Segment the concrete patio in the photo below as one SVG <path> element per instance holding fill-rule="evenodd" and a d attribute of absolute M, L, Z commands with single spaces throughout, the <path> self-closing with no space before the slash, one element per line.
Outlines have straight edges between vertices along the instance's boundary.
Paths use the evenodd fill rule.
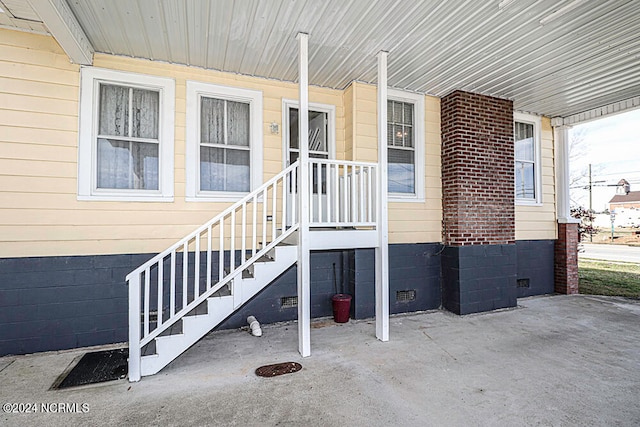
<path fill-rule="evenodd" d="M 58 352 L 0 358 L 0 403 L 79 403 L 86 403 L 87 413 L 0 413 L 0 424 L 13 426 L 60 425 L 277 425 L 325 426 L 338 425 L 372 426 L 487 425 L 640 425 L 640 301 L 579 295 L 538 297 L 520 300 L 517 309 L 461 317 L 440 311 L 391 318 L 391 342 L 376 342 L 374 321 L 362 321 L 339 325 L 328 319 L 314 323 L 312 330 L 312 357 L 303 359 L 297 353 L 297 326 L 293 324 L 265 326 L 263 338 L 255 338 L 245 331 L 215 332 L 202 340 L 157 375 L 132 384 L 124 380 L 57 391 L 48 390 L 59 374 L 85 350 Z M 258 378 L 253 371 L 261 365 L 295 360 L 304 366 L 301 372 L 273 378 Z"/>

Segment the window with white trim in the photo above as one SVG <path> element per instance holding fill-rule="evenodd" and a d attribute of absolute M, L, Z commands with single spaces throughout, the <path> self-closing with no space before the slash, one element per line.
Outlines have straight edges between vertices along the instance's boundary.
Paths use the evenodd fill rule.
<path fill-rule="evenodd" d="M 262 92 L 188 81 L 187 86 L 187 165 L 187 200 L 225 201 L 240 198 L 261 182 L 262 100 Z"/>
<path fill-rule="evenodd" d="M 81 72 L 78 196 L 79 200 L 116 200 L 173 201 L 173 124 L 175 89 L 174 81 L 169 79 L 95 68 L 83 68 Z"/>
<path fill-rule="evenodd" d="M 515 196 L 517 204 L 539 204 L 541 200 L 540 193 L 541 189 L 540 168 L 540 117 L 516 113 L 514 116 L 514 134 Z"/>
<path fill-rule="evenodd" d="M 424 99 L 422 95 L 389 90 L 387 105 L 387 133 L 388 167 L 388 187 L 389 199 L 400 201 L 424 201 Z"/>

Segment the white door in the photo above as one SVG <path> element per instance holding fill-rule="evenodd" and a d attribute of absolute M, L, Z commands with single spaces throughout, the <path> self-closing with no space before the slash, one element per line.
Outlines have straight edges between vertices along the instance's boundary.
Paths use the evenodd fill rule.
<path fill-rule="evenodd" d="M 333 110 L 320 108 L 314 109 L 309 109 L 309 157 L 325 159 L 334 158 L 333 153 L 332 122 L 331 124 Z M 299 157 L 298 110 L 295 106 L 286 105 L 287 125 L 286 148 L 285 167 L 296 161 Z M 315 168 L 313 169 L 311 202 L 313 206 L 317 206 L 320 201 L 322 208 L 323 218 L 327 218 L 326 170 L 321 170 L 320 184 L 318 183 L 317 172 Z M 317 222 L 319 219 L 320 211 L 314 208 L 313 213 L 312 222 Z M 291 225 L 291 210 L 287 214 L 287 224 Z M 290 193 L 288 202 L 293 202 Z"/>

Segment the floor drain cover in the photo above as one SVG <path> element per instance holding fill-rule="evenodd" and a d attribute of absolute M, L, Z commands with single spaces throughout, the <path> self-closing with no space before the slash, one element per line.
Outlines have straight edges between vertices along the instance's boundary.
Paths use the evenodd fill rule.
<path fill-rule="evenodd" d="M 128 349 L 118 349 L 86 353 L 68 373 L 63 373 L 60 377 L 51 388 L 58 389 L 122 379 L 126 377 L 128 369 L 127 359 L 128 357 Z"/>
<path fill-rule="evenodd" d="M 299 363 L 293 362 L 284 362 L 286 363 L 281 363 L 263 366 L 256 369 L 256 375 L 263 377 L 272 377 L 290 373 L 296 372 L 302 369 L 302 367 Z"/>

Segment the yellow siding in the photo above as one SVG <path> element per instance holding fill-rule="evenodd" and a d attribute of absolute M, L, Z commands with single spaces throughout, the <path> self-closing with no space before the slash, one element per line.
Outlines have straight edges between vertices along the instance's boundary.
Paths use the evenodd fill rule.
<path fill-rule="evenodd" d="M 441 242 L 442 206 L 440 143 L 440 99 L 433 97 L 425 96 L 425 177 L 425 202 L 394 202 L 389 204 L 389 243 L 416 243 Z M 376 95 L 377 91 L 375 86 L 355 82 L 346 90 L 345 99 L 350 99 L 353 104 L 353 156 L 356 160 L 377 162 L 377 116 Z M 351 92 L 352 96 L 347 96 Z"/>
<path fill-rule="evenodd" d="M 345 90 L 343 98 L 345 127 L 344 128 L 344 160 L 353 160 L 353 140 L 354 130 L 353 121 L 355 113 L 353 102 L 353 85 L 351 85 Z"/>
<path fill-rule="evenodd" d="M 98 67 L 173 78 L 176 83 L 175 148 L 174 169 L 175 201 L 171 203 L 117 202 L 90 202 L 77 200 L 77 174 L 79 66 L 70 63 L 63 51 L 51 37 L 0 29 L 0 257 L 159 252 L 209 219 L 229 204 L 185 201 L 185 138 L 186 80 L 192 80 L 263 91 L 264 180 L 282 170 L 282 98 L 298 99 L 298 85 L 170 64 L 101 54 L 95 54 L 94 65 Z M 345 149 L 343 91 L 310 87 L 310 102 L 334 105 L 336 109 L 336 145 L 338 158 L 343 158 Z M 269 126 L 272 121 L 278 123 L 281 130 L 280 135 L 272 135 Z"/>
<path fill-rule="evenodd" d="M 70 62 L 52 37 L 0 29 L 0 257 L 8 257 L 159 252 L 225 208 L 228 203 L 185 202 L 185 157 L 186 81 L 191 80 L 257 90 L 263 92 L 264 180 L 282 170 L 282 98 L 298 99 L 298 85 L 172 64 L 101 54 L 95 54 L 94 65 L 98 67 L 173 78 L 176 83 L 174 182 L 174 203 L 77 201 L 78 111 L 80 68 Z M 425 202 L 394 202 L 389 205 L 389 242 L 394 243 L 441 242 L 441 215 L 440 99 L 425 95 Z M 310 102 L 333 105 L 336 109 L 336 157 L 340 159 L 377 162 L 376 86 L 355 82 L 343 91 L 310 86 Z M 555 239 L 555 215 L 553 145 L 550 121 L 543 118 L 542 142 L 543 206 L 516 207 L 516 239 Z M 273 121 L 280 126 L 280 134 L 272 135 L 269 128 Z"/>
<path fill-rule="evenodd" d="M 551 123 L 549 118 L 543 117 L 542 120 L 541 144 L 542 174 L 542 205 L 538 206 L 530 206 L 516 205 L 516 240 L 526 240 L 557 239 L 555 192 L 554 157 L 554 144 Z"/>

